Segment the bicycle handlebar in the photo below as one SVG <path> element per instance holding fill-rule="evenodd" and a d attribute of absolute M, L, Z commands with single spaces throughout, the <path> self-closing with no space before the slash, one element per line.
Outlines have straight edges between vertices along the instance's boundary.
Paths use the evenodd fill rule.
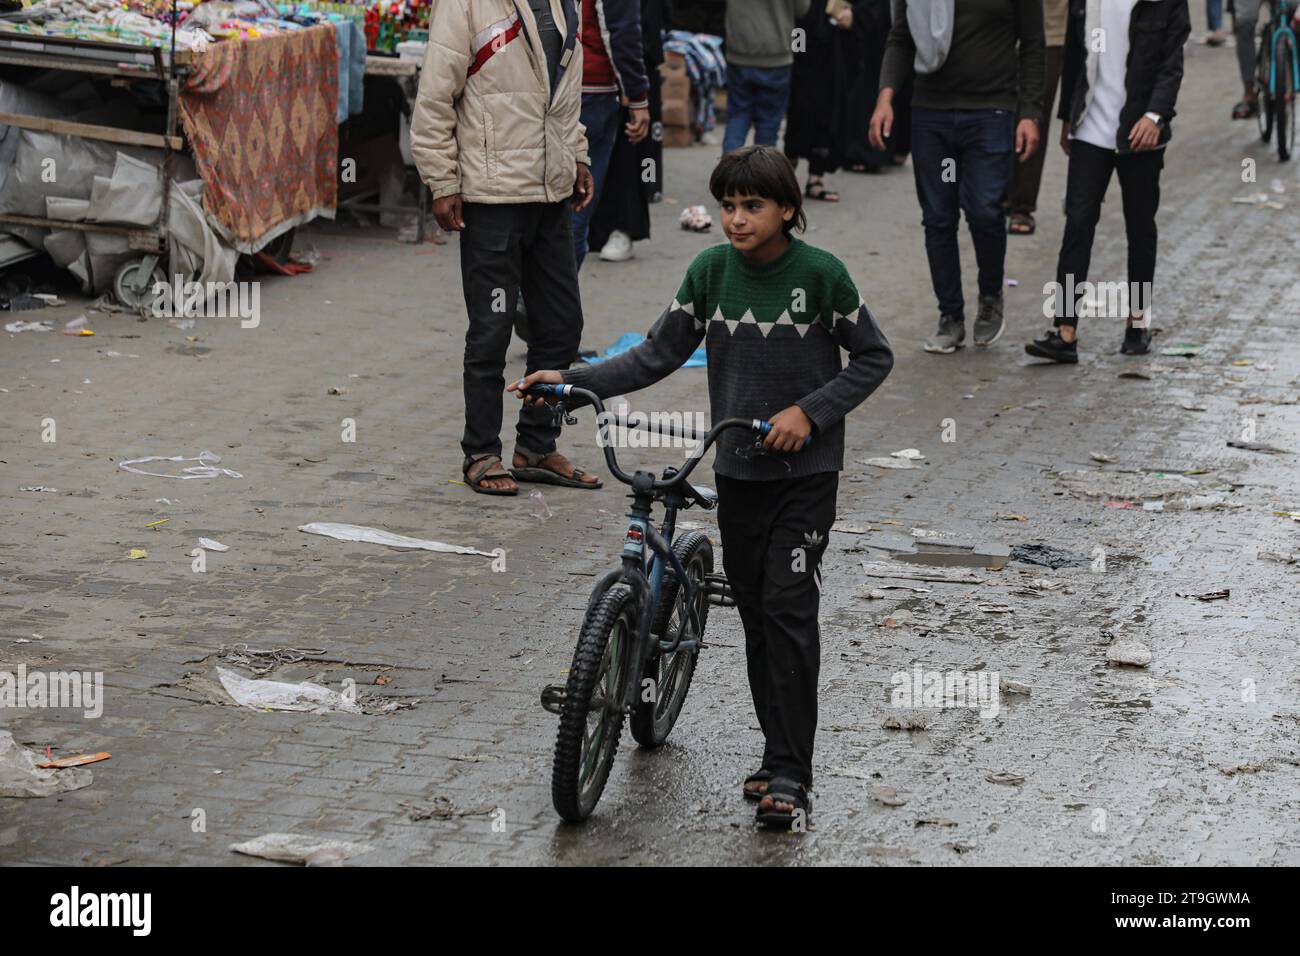
<path fill-rule="evenodd" d="M 722 432 L 730 428 L 741 427 L 748 428 L 761 437 L 770 433 L 772 426 L 770 422 L 757 419 L 748 420 L 733 418 L 714 425 L 704 437 L 698 454 L 692 456 L 689 462 L 670 479 L 655 479 L 652 486 L 656 490 L 664 490 L 678 484 L 683 483 L 708 448 L 714 443 Z M 524 394 L 551 396 L 558 398 L 576 397 L 593 406 L 599 416 L 604 416 L 606 411 L 602 401 L 594 392 L 571 385 L 546 383 L 537 383 L 528 388 Z M 607 465 L 614 476 L 624 484 L 632 484 L 632 478 L 622 471 L 615 459 L 612 442 L 602 442 Z M 804 441 L 804 448 L 811 444 L 811 436 Z"/>

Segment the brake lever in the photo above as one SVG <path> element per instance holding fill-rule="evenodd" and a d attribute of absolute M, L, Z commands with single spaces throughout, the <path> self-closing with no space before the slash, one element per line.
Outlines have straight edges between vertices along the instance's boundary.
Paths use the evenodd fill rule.
<path fill-rule="evenodd" d="M 558 427 L 563 424 L 574 425 L 578 424 L 578 419 L 572 414 L 567 409 L 563 402 L 557 402 L 552 407 L 552 411 L 553 425 Z"/>

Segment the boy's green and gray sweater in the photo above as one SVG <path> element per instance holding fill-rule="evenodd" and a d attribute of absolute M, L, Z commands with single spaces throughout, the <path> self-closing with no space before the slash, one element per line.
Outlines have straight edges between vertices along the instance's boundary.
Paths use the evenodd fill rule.
<path fill-rule="evenodd" d="M 798 404 L 815 426 L 811 445 L 795 453 L 753 453 L 754 435 L 732 428 L 718 439 L 714 471 L 736 479 L 767 480 L 805 476 L 844 468 L 844 417 L 875 390 L 892 370 L 893 352 L 842 263 L 832 255 L 795 238 L 781 257 L 765 265 L 753 265 L 727 243 L 703 250 L 691 264 L 675 298 L 640 345 L 604 362 L 563 372 L 565 382 L 606 397 L 647 387 L 679 368 L 702 342 L 706 342 L 711 419 L 715 423 L 732 417 L 767 420 L 785 408 Z M 847 367 L 841 363 L 840 348 L 850 353 Z"/>

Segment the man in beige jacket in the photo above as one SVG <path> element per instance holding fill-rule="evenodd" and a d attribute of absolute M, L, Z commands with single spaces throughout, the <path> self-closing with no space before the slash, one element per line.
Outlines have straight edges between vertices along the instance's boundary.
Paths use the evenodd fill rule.
<path fill-rule="evenodd" d="M 520 412 L 511 472 L 501 462 L 505 359 L 521 290 L 528 303 L 531 328 L 526 370 L 567 368 L 577 354 L 583 324 L 569 213 L 586 207 L 593 194 L 585 133 L 580 121 L 583 46 L 577 40 L 581 20 L 571 0 L 443 0 L 432 7 L 428 46 L 411 127 L 412 153 L 418 170 L 432 192 L 434 214 L 442 229 L 462 232 L 460 247 L 462 279 L 468 315 L 463 379 L 466 423 L 462 443 L 466 483 L 477 493 L 517 495 L 516 479 L 584 488 L 600 487 L 599 479 L 573 467 L 555 448 L 559 430 L 547 408 L 527 405 Z"/>

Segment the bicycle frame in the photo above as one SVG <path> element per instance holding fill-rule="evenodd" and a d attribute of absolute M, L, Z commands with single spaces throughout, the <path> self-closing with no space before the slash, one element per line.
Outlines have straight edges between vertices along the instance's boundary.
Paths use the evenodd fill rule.
<path fill-rule="evenodd" d="M 1277 65 L 1279 44 L 1285 40 L 1291 47 L 1292 91 L 1300 90 L 1300 59 L 1296 36 L 1290 25 L 1292 17 L 1289 0 L 1280 0 L 1276 7 L 1268 42 L 1270 49 L 1268 91 L 1270 96 L 1275 95 L 1277 88 Z"/>

